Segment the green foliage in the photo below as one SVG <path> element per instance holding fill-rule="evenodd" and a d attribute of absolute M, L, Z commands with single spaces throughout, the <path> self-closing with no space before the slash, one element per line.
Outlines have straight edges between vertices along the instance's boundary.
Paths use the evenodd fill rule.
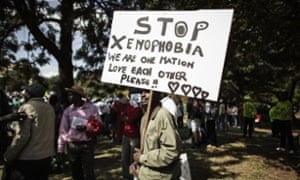
<path fill-rule="evenodd" d="M 256 0 L 250 1 L 238 0 L 234 1 L 230 0 L 217 1 L 189 0 L 184 1 L 180 0 L 152 0 L 148 1 L 144 0 L 131 1 L 131 0 L 114 1 L 94 0 L 90 1 L 76 0 L 48 1 L 10 0 L 3 0 L 0 4 L 2 8 L 0 12 L 0 46 L 1 56 L 0 71 L 4 70 L 12 63 L 22 61 L 16 55 L 19 49 L 24 49 L 30 54 L 27 58 L 31 66 L 47 64 L 51 55 L 57 60 L 61 74 L 53 80 L 48 80 L 51 86 L 65 87 L 73 84 L 73 71 L 77 71 L 76 83 L 86 87 L 90 96 L 104 96 L 112 94 L 117 91 L 122 91 L 125 87 L 120 87 L 113 85 L 101 83 L 100 79 L 105 55 L 113 12 L 115 10 L 135 9 L 140 10 L 187 10 L 210 9 L 234 9 L 234 15 L 222 81 L 221 86 L 220 97 L 229 101 L 238 100 L 246 94 L 250 94 L 257 100 L 271 104 L 277 91 L 288 90 L 291 98 L 295 102 L 299 102 L 300 56 L 300 2 L 296 0 Z M 24 42 L 19 42 L 15 34 L 21 27 L 28 29 L 28 40 Z M 72 42 L 80 42 L 81 46 L 77 49 L 72 49 Z M 81 65 L 73 68 L 73 61 L 81 61 L 85 62 Z M 31 69 L 32 73 L 36 74 L 35 70 Z"/>
<path fill-rule="evenodd" d="M 5 72 L 1 78 L 0 76 L 0 85 L 6 90 L 11 92 L 14 91 L 21 91 L 23 87 L 27 86 L 31 80 L 39 81 L 39 82 L 43 83 L 44 81 L 45 80 L 38 76 L 39 72 L 38 68 L 32 66 L 27 59 L 21 59 L 20 61 L 13 64 L 10 64 L 10 66 L 2 72 Z"/>

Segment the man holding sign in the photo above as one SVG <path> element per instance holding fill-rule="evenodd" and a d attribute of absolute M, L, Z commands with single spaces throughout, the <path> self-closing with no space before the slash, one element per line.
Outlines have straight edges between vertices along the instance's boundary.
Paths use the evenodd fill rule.
<path fill-rule="evenodd" d="M 176 114 L 177 108 L 175 102 L 171 98 L 167 96 L 162 99 L 162 93 L 154 92 L 152 96 L 152 102 L 142 102 L 144 105 L 151 104 L 149 114 L 150 115 L 147 124 L 148 113 L 145 113 L 145 115 L 142 119 L 142 124 L 141 128 L 142 132 L 142 136 L 141 149 L 136 149 L 136 152 L 134 154 L 134 159 L 136 163 L 131 166 L 130 170 L 134 174 L 141 180 L 159 179 L 170 180 L 174 179 L 175 180 L 179 179 L 180 175 L 180 163 L 179 156 L 181 152 L 182 148 L 181 139 L 179 134 L 177 130 L 176 118 Z M 139 165 L 135 164 L 138 163 Z"/>
<path fill-rule="evenodd" d="M 106 58 L 101 79 L 104 82 L 150 90 L 155 91 L 191 97 L 197 99 L 204 99 L 214 101 L 218 101 L 219 90 L 233 13 L 233 10 L 209 10 L 187 11 L 115 11 L 112 26 L 111 35 Z M 142 133 L 141 150 L 137 149 L 134 158 L 136 162 L 131 168 L 131 172 L 137 174 L 140 180 L 161 179 L 178 179 L 180 174 L 179 157 L 181 149 L 180 138 L 176 129 L 176 116 L 175 111 L 172 111 L 174 102 L 168 98 L 163 100 L 154 93 L 152 102 L 152 94 L 150 97 Z M 137 161 L 141 166 L 139 173 L 136 168 Z"/>

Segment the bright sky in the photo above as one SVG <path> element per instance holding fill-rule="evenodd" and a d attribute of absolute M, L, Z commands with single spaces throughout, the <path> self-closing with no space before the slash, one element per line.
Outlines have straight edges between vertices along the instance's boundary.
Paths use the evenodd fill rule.
<path fill-rule="evenodd" d="M 58 65 L 56 60 L 51 60 L 50 64 L 46 65 L 42 67 L 40 67 L 40 75 L 46 77 L 50 77 L 58 75 Z"/>
<path fill-rule="evenodd" d="M 58 75 L 58 68 L 57 61 L 53 59 L 53 60 L 50 61 L 50 63 L 42 67 L 38 66 L 38 67 L 40 70 L 40 75 L 46 77 L 51 77 L 57 75 Z M 19 42 L 20 41 L 26 41 L 28 39 L 28 35 L 27 30 L 20 30 L 17 34 Z M 19 50 L 18 54 L 17 52 L 17 57 L 20 58 L 27 58 L 28 56 L 28 54 L 22 50 Z"/>
<path fill-rule="evenodd" d="M 58 65 L 56 60 L 54 59 L 53 59 L 48 63 L 50 64 L 45 65 L 42 67 L 37 66 L 40 70 L 40 75 L 46 77 L 51 77 L 57 75 L 58 75 Z M 17 32 L 18 40 L 21 41 L 27 41 L 28 39 L 28 33 L 27 29 L 24 28 Z M 73 52 L 75 48 L 76 49 L 81 46 L 82 40 L 81 41 L 81 36 L 77 34 L 73 35 L 75 36 L 73 43 Z M 17 57 L 20 58 L 24 57 L 24 58 L 28 57 L 28 54 L 25 53 L 24 50 L 20 50 L 17 54 Z M 84 65 L 83 64 L 83 61 L 77 61 L 79 60 L 75 61 L 77 62 L 73 61 L 73 65 L 80 66 Z M 50 5 L 56 6 L 55 5 L 59 2 L 56 0 L 49 0 Z M 73 75 L 76 75 L 76 72 L 74 72 Z"/>
<path fill-rule="evenodd" d="M 52 58 L 48 65 L 47 64 L 41 67 L 42 66 L 38 66 L 38 67 L 40 70 L 40 75 L 44 77 L 50 77 L 58 75 L 58 64 L 56 60 Z M 28 31 L 25 29 L 18 31 L 17 35 L 19 39 L 17 40 L 22 41 L 26 41 L 28 38 Z M 73 49 L 80 46 L 82 42 L 80 36 L 79 36 L 75 38 L 74 37 L 75 41 L 73 41 Z M 28 55 L 24 50 L 20 50 L 17 54 L 18 59 L 23 57 L 27 59 Z M 73 60 L 73 65 L 82 65 L 82 61 L 78 61 L 74 62 Z M 74 76 L 76 73 L 77 72 L 74 72 Z"/>

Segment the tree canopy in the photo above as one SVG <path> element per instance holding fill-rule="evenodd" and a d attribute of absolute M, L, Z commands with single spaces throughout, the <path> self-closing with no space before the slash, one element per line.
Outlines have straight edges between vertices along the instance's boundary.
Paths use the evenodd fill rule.
<path fill-rule="evenodd" d="M 200 0 L 174 1 L 165 0 L 155 1 L 138 0 L 134 1 L 126 0 L 119 1 L 97 0 L 64 0 L 56 1 L 34 0 L 1 0 L 0 5 L 0 24 L 0 66 L 1 72 L 6 72 L 13 63 L 15 68 L 25 73 L 25 69 L 19 69 L 20 64 L 26 64 L 28 76 L 23 76 L 25 82 L 26 78 L 38 77 L 39 72 L 36 66 L 48 64 L 51 59 L 57 60 L 59 72 L 58 85 L 61 89 L 72 86 L 74 82 L 74 71 L 78 71 L 75 81 L 87 87 L 90 94 L 104 95 L 112 90 L 114 86 L 101 83 L 100 78 L 106 51 L 112 18 L 114 10 L 187 10 L 210 9 L 223 9 L 227 8 L 234 9 L 234 16 L 221 87 L 220 97 L 229 101 L 236 99 L 237 100 L 248 94 L 263 102 L 271 102 L 277 92 L 285 90 L 289 92 L 290 98 L 299 103 L 300 97 L 299 86 L 300 73 L 299 69 L 300 45 L 300 13 L 299 8 L 300 4 L 299 0 L 263 0 L 245 1 L 241 0 L 205 1 Z M 21 30 L 28 32 L 28 40 L 19 40 L 17 34 Z M 20 50 L 27 51 L 27 57 L 18 58 L 17 54 Z M 82 66 L 75 66 L 74 61 L 83 61 Z M 2 83 L 4 78 L 8 78 L 2 73 Z"/>

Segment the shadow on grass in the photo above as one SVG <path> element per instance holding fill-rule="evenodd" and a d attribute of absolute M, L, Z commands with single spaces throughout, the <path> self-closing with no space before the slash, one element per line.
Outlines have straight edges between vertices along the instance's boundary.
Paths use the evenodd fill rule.
<path fill-rule="evenodd" d="M 117 143 L 113 143 L 105 137 L 101 136 L 100 136 L 97 143 L 95 151 L 95 171 L 96 179 L 99 180 L 105 180 L 109 179 L 116 180 L 121 179 L 121 145 Z M 63 180 L 61 179 L 67 180 L 72 179 L 71 176 L 70 167 L 66 167 L 63 172 L 64 173 L 56 174 L 51 174 L 49 180 Z"/>
<path fill-rule="evenodd" d="M 184 151 L 188 154 L 188 158 L 192 177 L 193 180 L 212 179 L 265 179 L 264 177 L 268 177 L 266 179 L 270 179 L 270 174 L 263 168 L 270 167 L 284 173 L 288 173 L 293 171 L 298 173 L 298 177 L 300 177 L 299 168 L 297 166 L 300 161 L 299 153 L 297 153 L 291 156 L 288 153 L 276 152 L 275 149 L 279 141 L 280 140 L 272 137 L 269 131 L 256 129 L 253 139 L 241 138 L 242 133 L 240 129 L 232 128 L 226 132 L 217 132 L 218 142 L 218 148 L 213 148 L 203 147 L 199 149 L 194 149 L 190 148 L 190 144 L 184 144 Z M 121 144 L 112 143 L 105 137 L 100 136 L 98 142 L 95 153 L 95 172 L 98 180 L 103 180 L 111 179 L 116 180 L 121 179 Z M 70 179 L 70 171 L 67 170 L 62 174 L 51 175 L 50 179 L 55 180 Z M 189 137 L 189 133 L 188 129 L 181 129 L 180 132 L 183 139 L 187 139 Z"/>
<path fill-rule="evenodd" d="M 188 154 L 192 177 L 192 179 L 200 180 L 203 179 L 262 179 L 262 176 L 270 176 L 264 171 L 264 167 L 270 166 L 271 167 L 287 173 L 293 171 L 297 172 L 299 177 L 299 167 L 297 167 L 300 159 L 298 154 L 290 155 L 289 154 L 275 151 L 276 146 L 280 140 L 270 136 L 270 132 L 257 129 L 256 130 L 253 138 L 242 138 L 242 133 L 240 129 L 231 128 L 228 132 L 217 132 L 219 146 L 216 148 L 210 148 L 206 147 L 199 149 L 193 149 L 189 148 L 189 145 L 186 145 L 185 150 Z M 248 173 L 252 175 L 244 176 Z M 263 163 L 259 162 L 263 160 Z"/>

